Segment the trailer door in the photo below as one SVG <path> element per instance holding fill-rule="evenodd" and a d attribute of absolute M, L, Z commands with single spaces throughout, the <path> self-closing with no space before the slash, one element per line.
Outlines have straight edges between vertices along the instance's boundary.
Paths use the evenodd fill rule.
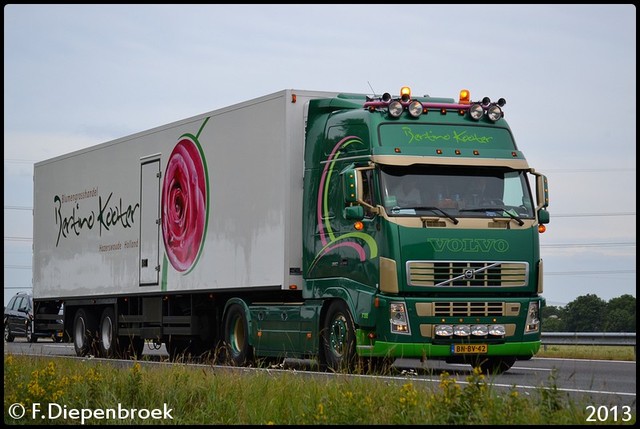
<path fill-rule="evenodd" d="M 159 156 L 155 156 L 153 160 L 148 157 L 141 159 L 141 197 L 140 202 L 141 206 L 140 215 L 140 272 L 139 276 L 140 286 L 158 285 L 160 272 L 159 253 L 160 227 L 160 181 L 161 177 Z"/>

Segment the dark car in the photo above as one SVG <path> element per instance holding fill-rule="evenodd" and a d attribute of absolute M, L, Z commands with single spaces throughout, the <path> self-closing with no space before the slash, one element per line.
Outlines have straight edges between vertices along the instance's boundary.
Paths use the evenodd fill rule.
<path fill-rule="evenodd" d="M 20 292 L 13 296 L 4 310 L 4 338 L 6 342 L 12 342 L 15 337 L 26 337 L 28 342 L 36 342 L 38 338 L 46 337 L 51 338 L 57 342 L 62 341 L 63 337 L 63 324 L 62 315 L 53 323 L 53 327 L 48 325 L 43 329 L 35 326 L 34 319 L 34 308 L 32 294 L 28 292 Z"/>

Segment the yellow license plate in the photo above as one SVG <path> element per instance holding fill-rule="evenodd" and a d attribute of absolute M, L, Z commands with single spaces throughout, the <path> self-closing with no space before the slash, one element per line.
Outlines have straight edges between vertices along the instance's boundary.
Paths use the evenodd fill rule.
<path fill-rule="evenodd" d="M 488 344 L 451 344 L 451 350 L 453 354 L 486 354 L 488 350 Z"/>

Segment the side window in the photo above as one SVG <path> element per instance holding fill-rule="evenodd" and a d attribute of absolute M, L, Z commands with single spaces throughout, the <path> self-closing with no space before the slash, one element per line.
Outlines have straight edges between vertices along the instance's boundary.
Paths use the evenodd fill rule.
<path fill-rule="evenodd" d="M 373 190 L 372 188 L 373 184 L 373 180 L 372 178 L 373 170 L 369 169 L 362 171 L 362 198 L 364 202 L 368 205 L 372 207 L 376 206 L 373 195 Z M 372 218 L 374 215 L 373 211 L 369 210 L 365 210 L 365 218 Z"/>
<path fill-rule="evenodd" d="M 7 306 L 7 309 L 11 310 L 15 310 L 16 309 L 15 307 L 17 299 L 15 296 L 10 300 L 10 301 Z"/>

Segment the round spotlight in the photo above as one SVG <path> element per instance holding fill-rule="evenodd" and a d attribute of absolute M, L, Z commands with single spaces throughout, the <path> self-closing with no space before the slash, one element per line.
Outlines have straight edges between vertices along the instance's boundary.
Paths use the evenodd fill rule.
<path fill-rule="evenodd" d="M 401 115 L 403 111 L 403 107 L 400 101 L 396 100 L 392 102 L 391 102 L 388 107 L 389 113 L 392 117 L 397 118 Z"/>
<path fill-rule="evenodd" d="M 436 336 L 440 336 L 449 337 L 453 335 L 453 327 L 450 325 L 436 325 L 435 328 L 435 334 Z"/>
<path fill-rule="evenodd" d="M 411 116 L 415 118 L 418 118 L 423 112 L 423 107 L 422 103 L 416 100 L 412 102 L 411 102 L 409 106 L 408 105 L 408 110 Z"/>
<path fill-rule="evenodd" d="M 483 325 L 479 324 L 477 325 L 472 325 L 471 327 L 471 331 L 472 335 L 477 336 L 484 336 L 488 335 L 488 329 L 487 325 Z"/>
<path fill-rule="evenodd" d="M 504 325 L 491 325 L 487 328 L 489 329 L 489 334 L 493 336 L 504 336 L 506 332 Z"/>
<path fill-rule="evenodd" d="M 491 102 L 490 98 L 488 97 L 484 97 L 482 100 L 482 105 L 484 106 L 488 106 Z"/>
<path fill-rule="evenodd" d="M 472 119 L 477 120 L 478 120 L 483 116 L 484 112 L 483 108 L 480 104 L 476 103 L 475 103 L 471 105 L 469 109 L 469 113 Z"/>
<path fill-rule="evenodd" d="M 506 104 L 506 100 L 504 98 L 500 98 L 497 103 L 500 107 L 502 107 Z"/>
<path fill-rule="evenodd" d="M 487 115 L 489 119 L 493 122 L 495 122 L 501 118 L 503 114 L 502 110 L 498 105 L 494 104 L 489 107 L 489 108 L 487 112 Z"/>
<path fill-rule="evenodd" d="M 470 325 L 455 325 L 454 328 L 454 335 L 459 336 L 468 336 L 471 334 L 471 330 Z"/>
<path fill-rule="evenodd" d="M 387 102 L 389 102 L 391 100 L 391 96 L 390 93 L 386 92 L 382 95 L 382 101 Z"/>

